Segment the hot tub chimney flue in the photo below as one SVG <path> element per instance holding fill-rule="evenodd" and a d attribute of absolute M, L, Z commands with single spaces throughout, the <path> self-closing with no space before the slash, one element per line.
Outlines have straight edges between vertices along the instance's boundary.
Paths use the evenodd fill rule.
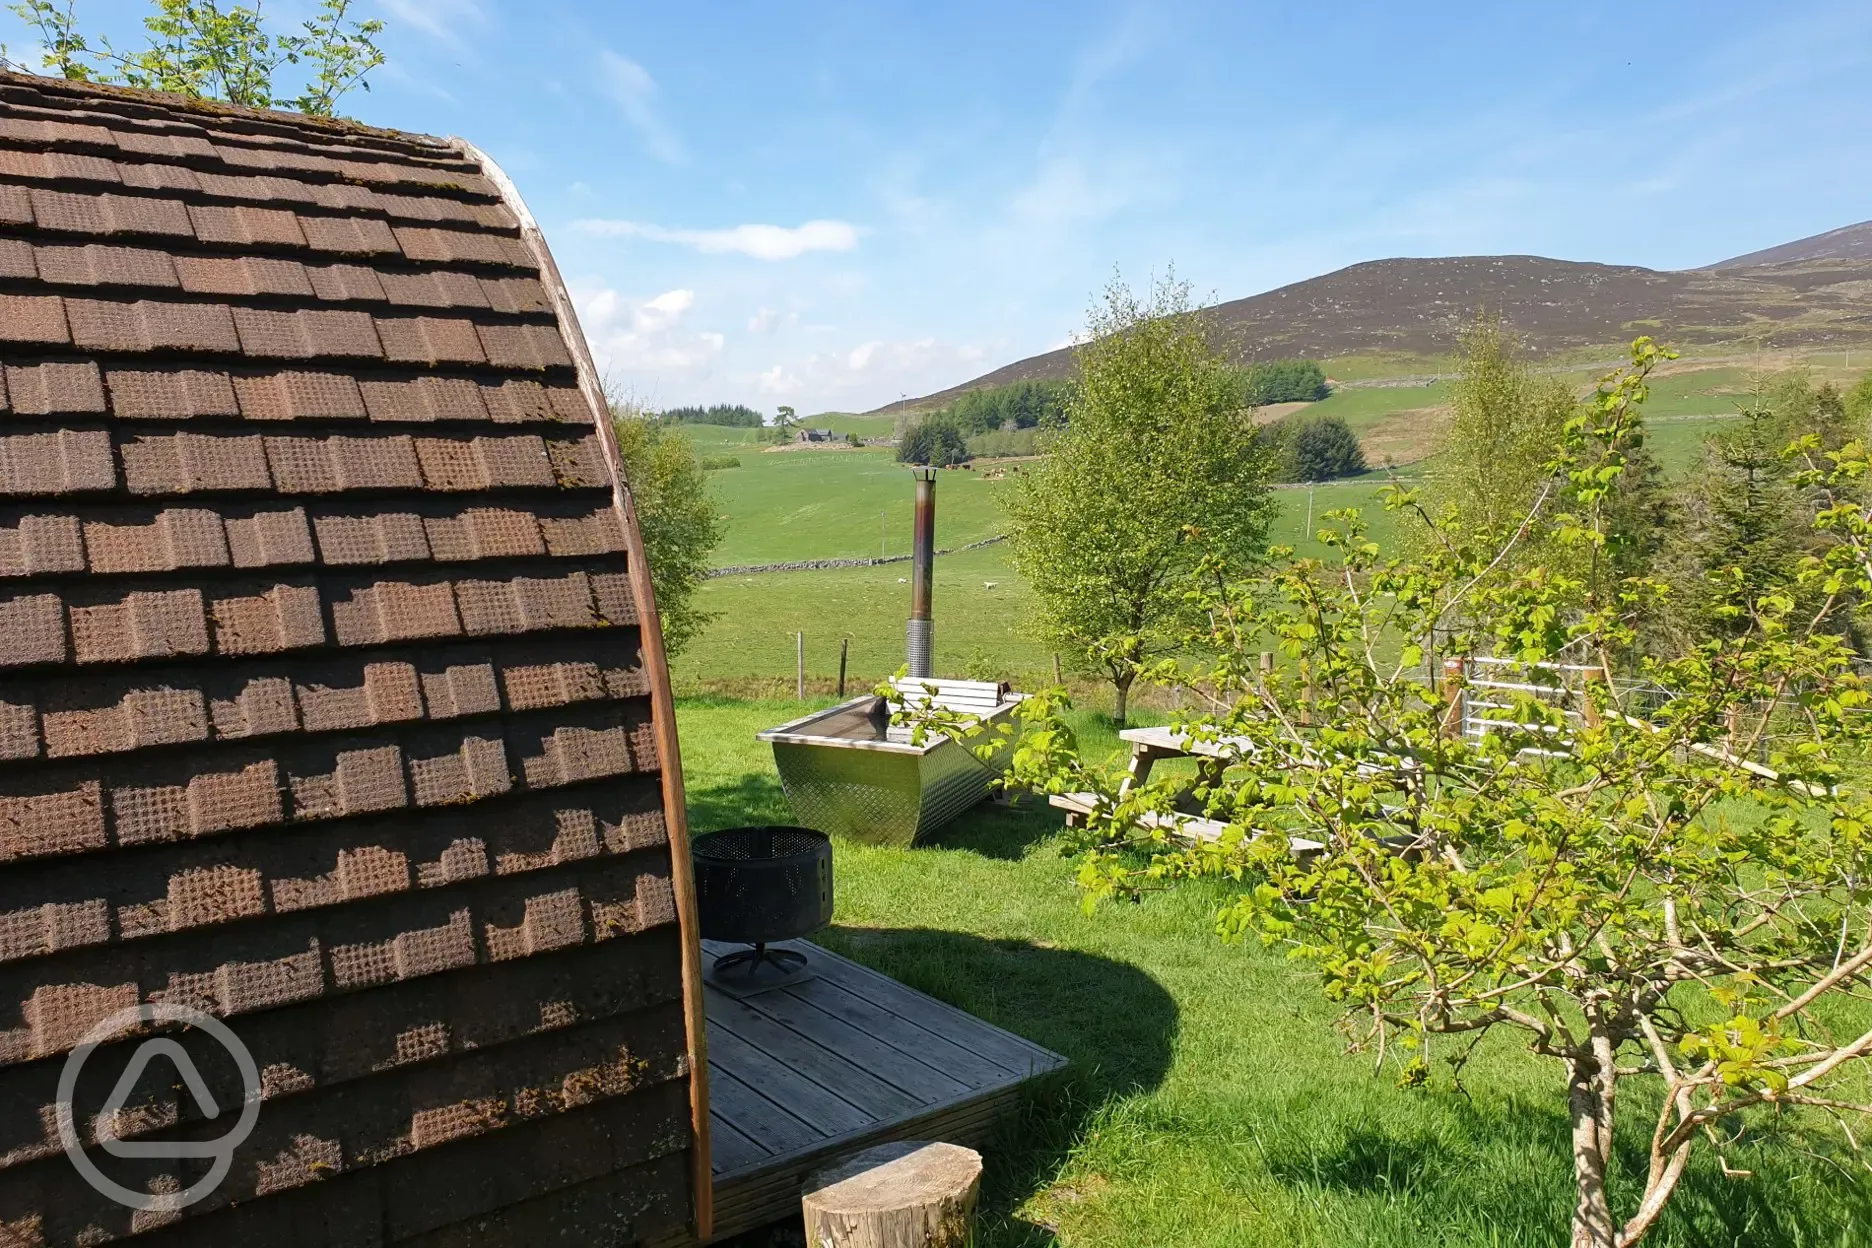
<path fill-rule="evenodd" d="M 909 676 L 919 678 L 930 678 L 933 646 L 932 602 L 935 509 L 934 494 L 935 468 L 918 466 L 912 470 L 915 483 L 915 505 L 913 531 L 912 605 L 907 627 L 907 659 Z"/>

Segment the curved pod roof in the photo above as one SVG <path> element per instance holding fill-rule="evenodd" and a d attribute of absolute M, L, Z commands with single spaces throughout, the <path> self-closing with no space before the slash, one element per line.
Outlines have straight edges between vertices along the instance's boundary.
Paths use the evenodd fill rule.
<path fill-rule="evenodd" d="M 633 513 L 587 350 L 545 243 L 499 169 L 467 143 L 26 76 L 0 75 L 0 1238 L 61 1245 L 149 1232 L 251 1242 L 589 1242 L 596 1222 L 650 1236 L 707 1213 L 700 1007 L 679 770 L 663 655 Z M 161 1001 L 199 1008 L 227 1022 L 263 1071 L 261 1115 L 221 1186 L 181 1211 L 127 1210 L 91 1190 L 62 1153 L 50 1109 L 65 1058 L 92 1026 L 127 1005 Z M 191 1095 L 134 1097 L 107 1127 L 123 1140 L 218 1136 Z M 187 1189 L 194 1162 L 156 1161 L 127 1171 L 152 1192 Z M 220 1105 L 240 1100 L 231 1065 L 203 1062 Z M 121 1070 L 142 1037 L 128 1033 L 90 1059 Z M 79 1134 L 96 1153 L 100 1127 L 79 1109 Z"/>

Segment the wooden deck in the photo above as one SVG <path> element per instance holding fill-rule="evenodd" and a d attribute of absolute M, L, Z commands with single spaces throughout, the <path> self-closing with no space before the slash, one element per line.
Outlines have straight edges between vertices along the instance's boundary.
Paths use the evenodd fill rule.
<path fill-rule="evenodd" d="M 833 1157 L 876 1143 L 911 1137 L 978 1144 L 1015 1100 L 1020 1083 L 1063 1066 L 1065 1058 L 808 942 L 786 943 L 809 957 L 813 976 L 792 986 L 740 997 L 706 988 L 716 1239 L 797 1214 L 800 1184 L 808 1172 Z M 705 957 L 724 950 L 704 941 Z"/>

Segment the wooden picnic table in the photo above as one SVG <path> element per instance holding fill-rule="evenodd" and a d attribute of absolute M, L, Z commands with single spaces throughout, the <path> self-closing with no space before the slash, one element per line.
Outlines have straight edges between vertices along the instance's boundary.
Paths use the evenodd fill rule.
<path fill-rule="evenodd" d="M 1197 759 L 1199 783 L 1216 783 L 1228 765 L 1255 750 L 1252 742 L 1242 737 L 1223 737 L 1212 740 L 1196 739 L 1168 727 L 1139 727 L 1120 730 L 1120 739 L 1131 744 L 1131 755 L 1126 777 L 1118 789 L 1121 797 L 1147 781 L 1156 763 L 1165 758 L 1191 757 Z M 1227 823 L 1181 812 L 1162 816 L 1153 812 L 1144 817 L 1145 826 L 1163 827 L 1180 838 L 1205 841 L 1220 841 Z M 1077 824 L 1096 807 L 1092 794 L 1076 793 L 1051 796 L 1049 803 L 1067 811 L 1068 821 Z M 1297 857 L 1317 853 L 1324 848 L 1323 842 L 1289 836 L 1289 848 Z"/>

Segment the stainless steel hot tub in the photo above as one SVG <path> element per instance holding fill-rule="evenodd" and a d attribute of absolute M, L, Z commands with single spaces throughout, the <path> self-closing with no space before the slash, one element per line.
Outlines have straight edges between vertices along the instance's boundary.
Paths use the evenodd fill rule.
<path fill-rule="evenodd" d="M 922 744 L 912 744 L 910 728 L 877 728 L 866 713 L 875 699 L 867 695 L 756 734 L 758 740 L 771 743 L 784 790 L 800 823 L 855 841 L 906 846 L 988 797 L 993 780 L 1007 767 L 1008 746 L 1004 744 L 986 764 L 974 754 L 974 747 L 994 739 L 989 733 L 962 743 L 931 731 Z M 1020 698 L 1011 695 L 981 717 L 991 725 L 1007 722 Z"/>

